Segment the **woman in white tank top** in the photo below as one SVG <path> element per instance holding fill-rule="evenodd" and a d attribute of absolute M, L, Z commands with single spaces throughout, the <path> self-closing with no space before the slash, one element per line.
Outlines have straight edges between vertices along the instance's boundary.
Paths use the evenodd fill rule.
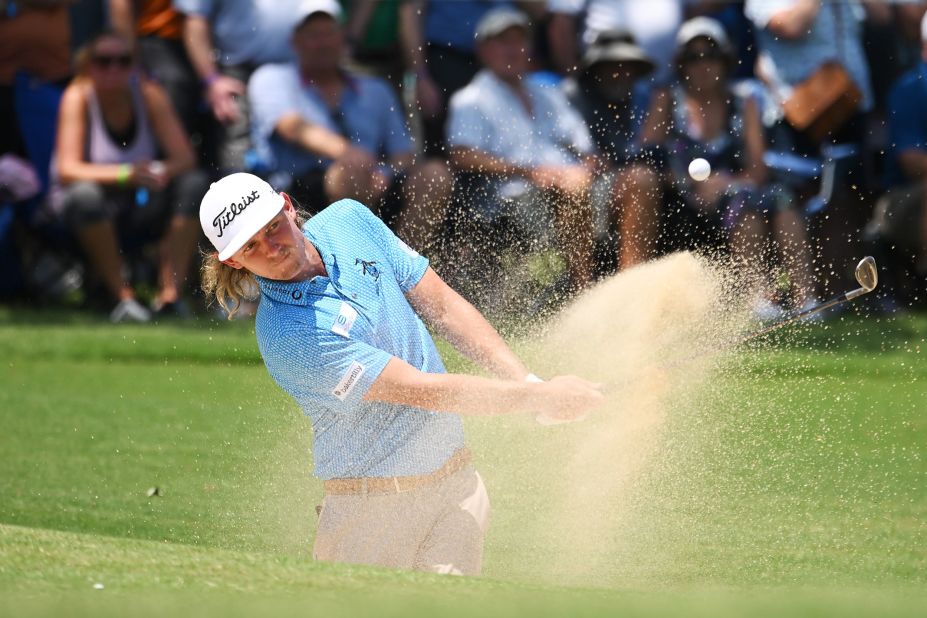
<path fill-rule="evenodd" d="M 136 300 L 133 288 L 124 275 L 119 238 L 128 235 L 159 241 L 159 291 L 152 304 L 154 308 L 176 307 L 180 299 L 180 287 L 189 270 L 199 234 L 196 210 L 208 183 L 204 173 L 193 170 L 195 161 L 192 146 L 163 89 L 139 75 L 129 43 L 119 35 L 108 31 L 93 39 L 78 55 L 77 76 L 62 95 L 52 173 L 53 178 L 52 207 L 63 214 L 75 230 L 77 239 L 116 304 L 110 315 L 113 321 L 147 321 L 152 314 Z"/>

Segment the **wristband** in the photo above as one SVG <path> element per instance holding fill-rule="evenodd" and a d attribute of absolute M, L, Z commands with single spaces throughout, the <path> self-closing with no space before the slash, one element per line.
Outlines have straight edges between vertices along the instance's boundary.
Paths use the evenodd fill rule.
<path fill-rule="evenodd" d="M 208 88 L 219 78 L 219 72 L 212 72 L 202 79 L 202 82 L 205 87 Z"/>
<path fill-rule="evenodd" d="M 119 166 L 116 177 L 116 183 L 123 186 L 127 184 L 132 172 L 132 167 L 129 163 L 124 163 Z"/>

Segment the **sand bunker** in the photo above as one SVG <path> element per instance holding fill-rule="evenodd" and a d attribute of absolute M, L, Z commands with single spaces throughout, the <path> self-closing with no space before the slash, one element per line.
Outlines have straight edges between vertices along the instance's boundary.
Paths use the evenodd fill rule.
<path fill-rule="evenodd" d="M 741 282 L 717 266 L 688 253 L 678 253 L 622 273 L 599 284 L 567 307 L 537 344 L 536 363 L 545 376 L 572 373 L 608 384 L 608 404 L 584 422 L 553 429 L 564 433 L 554 457 L 562 471 L 555 474 L 550 511 L 541 527 L 545 542 L 561 549 L 559 562 L 548 570 L 562 582 L 593 583 L 588 578 L 599 571 L 606 561 L 635 558 L 629 548 L 635 540 L 623 537 L 623 531 L 635 528 L 625 519 L 631 517 L 636 485 L 643 471 L 660 459 L 668 408 L 695 404 L 699 387 L 709 380 L 719 357 L 710 352 L 742 330 L 746 320 Z"/>

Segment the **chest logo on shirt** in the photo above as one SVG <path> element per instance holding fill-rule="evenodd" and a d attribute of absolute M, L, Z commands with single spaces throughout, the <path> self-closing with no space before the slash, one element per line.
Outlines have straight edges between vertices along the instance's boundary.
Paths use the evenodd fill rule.
<path fill-rule="evenodd" d="M 364 276 L 370 276 L 375 281 L 379 280 L 380 272 L 376 266 L 377 262 L 375 261 L 366 261 L 356 257 L 355 265 L 361 265 L 361 274 Z"/>
<path fill-rule="evenodd" d="M 353 361 L 332 392 L 333 395 L 342 401 L 344 400 L 357 383 L 359 379 L 363 374 L 366 367 L 357 361 Z"/>
<path fill-rule="evenodd" d="M 342 301 L 339 313 L 334 322 L 331 331 L 346 338 L 350 338 L 350 331 L 353 326 L 358 315 L 358 313 L 352 306 Z"/>

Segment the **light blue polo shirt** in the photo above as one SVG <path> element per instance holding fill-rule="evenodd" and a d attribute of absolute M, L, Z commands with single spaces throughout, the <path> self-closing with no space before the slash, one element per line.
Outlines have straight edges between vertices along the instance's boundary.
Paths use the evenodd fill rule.
<path fill-rule="evenodd" d="M 429 333 L 405 297 L 427 271 L 429 261 L 404 244 L 365 206 L 353 200 L 339 200 L 311 218 L 303 226 L 303 234 L 319 251 L 328 275 L 301 282 L 282 282 L 259 278 L 261 299 L 256 318 L 256 332 L 260 352 L 273 379 L 296 400 L 313 424 L 315 472 L 319 478 L 410 476 L 428 473 L 440 468 L 454 452 L 464 445 L 462 421 L 456 414 L 423 410 L 403 405 L 363 401 L 363 397 L 391 358 L 398 357 L 424 372 L 443 373 L 447 372 Z"/>

